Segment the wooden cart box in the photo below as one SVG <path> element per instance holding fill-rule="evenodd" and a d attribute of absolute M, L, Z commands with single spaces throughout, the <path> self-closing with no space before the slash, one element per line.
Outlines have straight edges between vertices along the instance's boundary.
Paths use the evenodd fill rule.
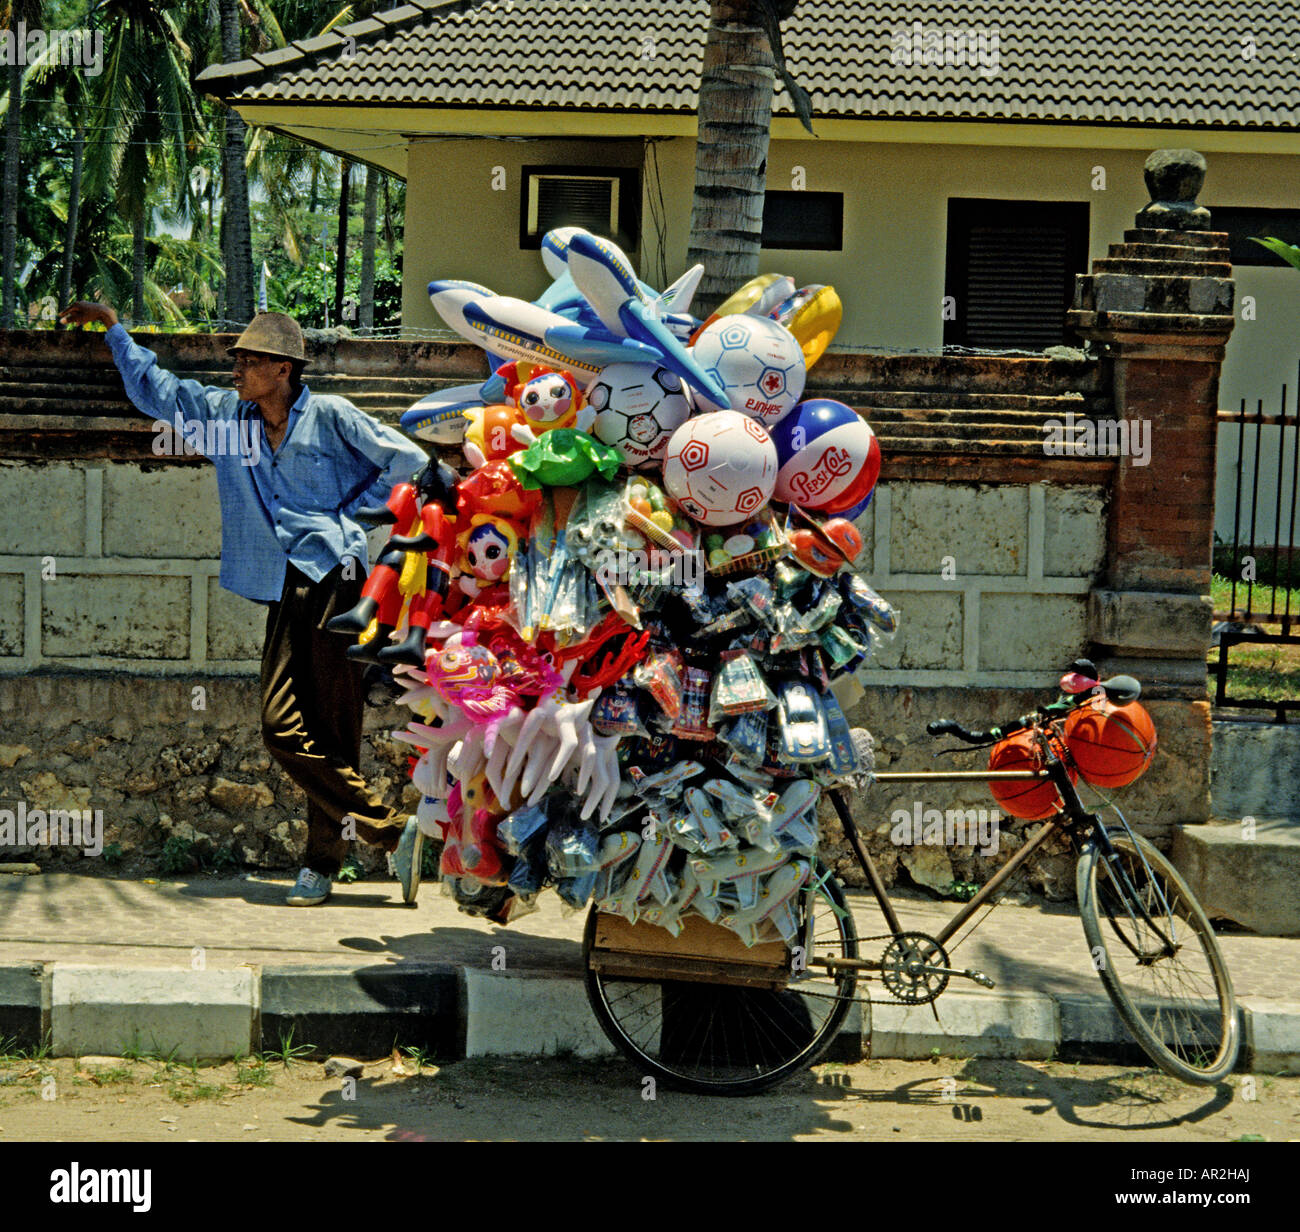
<path fill-rule="evenodd" d="M 682 932 L 674 938 L 666 929 L 647 923 L 632 924 L 621 916 L 597 913 L 588 963 L 605 976 L 654 980 L 680 980 L 780 990 L 786 986 L 790 970 L 791 954 L 783 942 L 760 943 L 748 949 L 734 933 L 697 915 L 684 916 Z"/>

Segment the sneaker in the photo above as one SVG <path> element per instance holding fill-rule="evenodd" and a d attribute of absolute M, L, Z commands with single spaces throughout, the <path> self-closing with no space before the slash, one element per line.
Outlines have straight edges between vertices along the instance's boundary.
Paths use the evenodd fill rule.
<path fill-rule="evenodd" d="M 285 901 L 288 906 L 312 906 L 321 904 L 329 898 L 331 890 L 331 879 L 308 868 L 301 869 L 296 882 Z"/>
<path fill-rule="evenodd" d="M 393 872 L 401 884 L 404 903 L 414 904 L 421 882 L 421 867 L 424 836 L 415 817 L 411 816 L 405 826 L 397 848 L 390 856 L 390 863 Z"/>

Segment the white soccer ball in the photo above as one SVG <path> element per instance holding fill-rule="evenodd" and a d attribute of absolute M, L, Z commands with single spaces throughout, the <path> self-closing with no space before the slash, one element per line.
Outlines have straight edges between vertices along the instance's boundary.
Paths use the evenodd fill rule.
<path fill-rule="evenodd" d="M 778 470 L 776 449 L 766 429 L 753 418 L 735 411 L 718 411 L 700 415 L 688 420 L 673 433 L 666 450 L 663 473 L 664 488 L 690 518 L 706 525 L 726 526 L 748 520 L 771 498 Z"/>
<path fill-rule="evenodd" d="M 806 365 L 799 342 L 789 330 L 770 318 L 739 313 L 720 317 L 702 331 L 691 351 L 697 363 L 725 389 L 733 410 L 741 412 L 769 426 L 783 418 L 801 398 L 806 378 Z"/>
<path fill-rule="evenodd" d="M 672 433 L 691 415 L 691 405 L 678 376 L 666 368 L 634 363 L 617 363 L 605 367 L 593 380 L 586 390 L 587 405 L 596 414 L 592 432 L 600 441 L 618 450 L 626 465 L 634 469 L 653 469 L 660 464 Z"/>

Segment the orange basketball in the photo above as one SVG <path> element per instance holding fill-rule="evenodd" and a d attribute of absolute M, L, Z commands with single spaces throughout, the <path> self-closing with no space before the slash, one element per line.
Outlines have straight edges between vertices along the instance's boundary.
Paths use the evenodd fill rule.
<path fill-rule="evenodd" d="M 1156 732 L 1150 714 L 1137 702 L 1119 706 L 1102 697 L 1093 697 L 1069 715 L 1065 725 L 1066 743 L 1080 773 L 1087 782 L 1100 787 L 1126 786 L 1141 776 L 1152 762 L 1157 746 Z"/>
<path fill-rule="evenodd" d="M 1053 782 L 1028 780 L 996 780 L 988 783 L 992 793 L 1007 814 L 1028 820 L 1041 820 L 1052 816 L 1062 805 L 1060 795 Z M 1024 730 L 1006 738 L 996 744 L 990 753 L 989 770 L 1004 771 L 1038 770 L 1044 768 L 1044 760 L 1036 739 L 1030 730 Z M 1059 757 L 1064 751 L 1058 737 L 1052 736 L 1053 746 Z M 1070 776 L 1072 783 L 1078 777 L 1071 769 Z"/>

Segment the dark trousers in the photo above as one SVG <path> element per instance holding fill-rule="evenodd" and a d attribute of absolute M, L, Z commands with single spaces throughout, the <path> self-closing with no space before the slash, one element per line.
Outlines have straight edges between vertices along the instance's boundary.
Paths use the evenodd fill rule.
<path fill-rule="evenodd" d="M 396 847 L 407 818 L 404 812 L 387 809 L 359 774 L 364 696 L 361 665 L 345 657 L 352 638 L 324 629 L 329 618 L 351 609 L 359 599 L 365 578 L 344 579 L 342 564 L 316 584 L 289 563 L 281 599 L 269 605 L 261 668 L 262 734 L 267 750 L 307 795 L 308 836 L 305 865 L 321 875 L 337 874 L 351 835 L 390 851 Z M 345 817 L 355 823 L 345 835 Z"/>

